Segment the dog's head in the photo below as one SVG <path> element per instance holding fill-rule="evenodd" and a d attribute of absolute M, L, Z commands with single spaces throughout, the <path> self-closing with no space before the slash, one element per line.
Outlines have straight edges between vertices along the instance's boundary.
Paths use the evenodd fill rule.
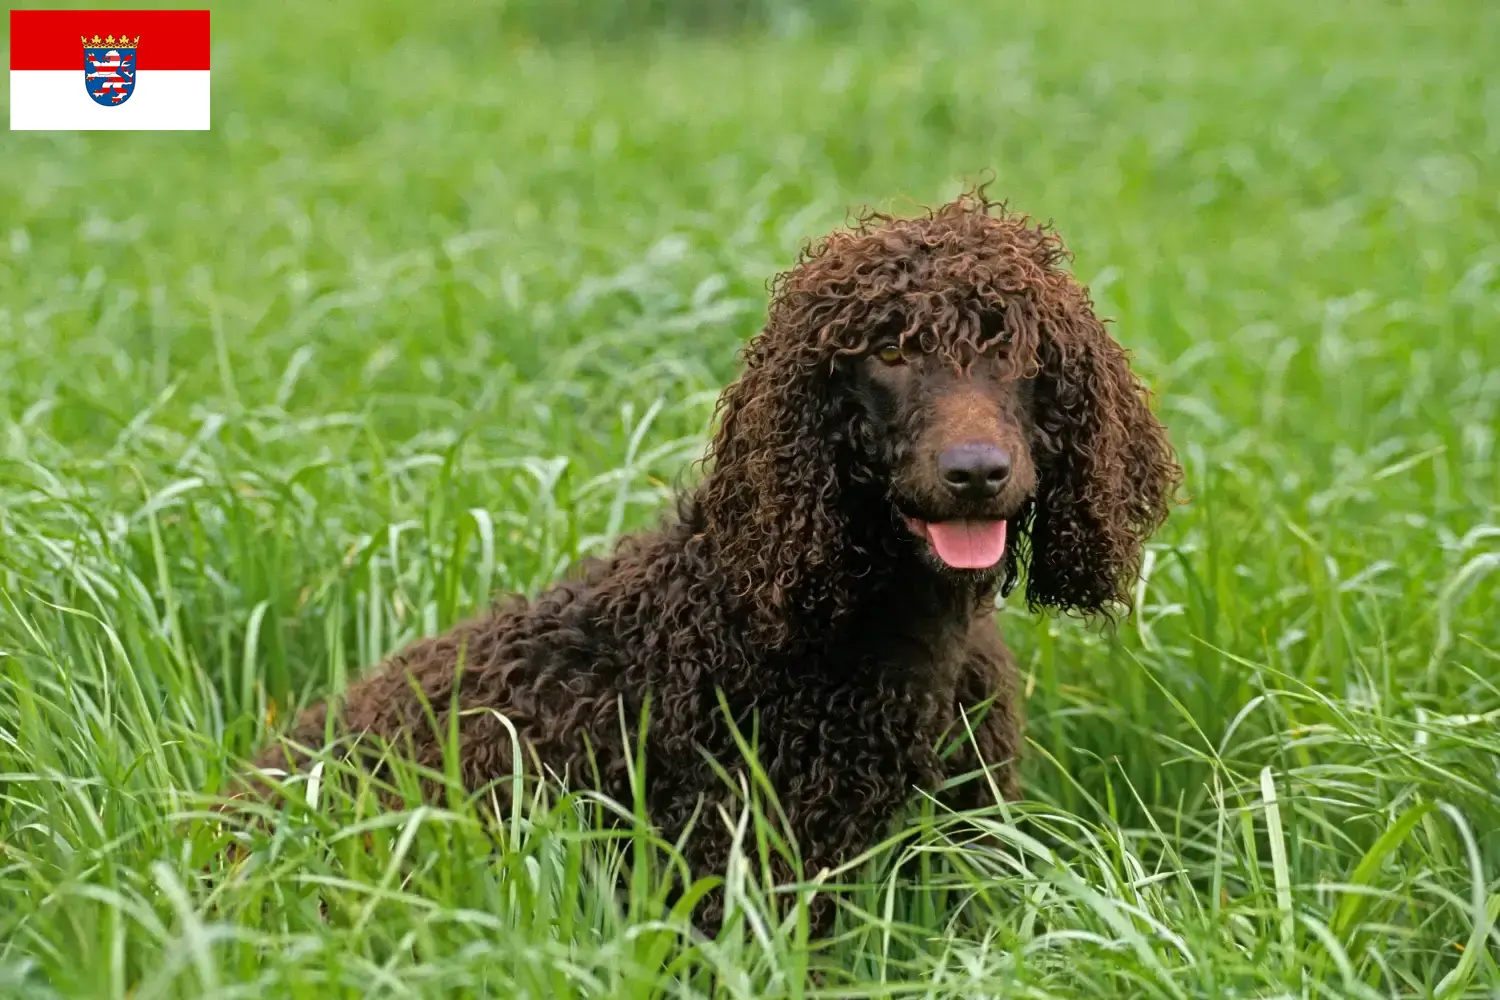
<path fill-rule="evenodd" d="M 892 512 L 911 534 L 911 545 L 933 570 L 966 575 L 998 573 L 1006 563 L 1009 523 L 1027 511 L 1037 488 L 1035 386 L 1017 371 L 997 313 L 976 341 L 923 348 L 917 332 L 895 323 L 846 364 L 844 377 L 863 417 L 856 459 L 882 483 Z"/>
<path fill-rule="evenodd" d="M 888 572 L 931 572 L 972 583 L 976 592 L 1012 584 L 1025 568 L 1029 604 L 1095 615 L 1128 605 L 1146 538 L 1162 523 L 1182 476 L 1169 443 L 1121 349 L 1094 315 L 1087 293 L 1062 267 L 1067 252 L 1056 235 L 978 194 L 966 195 L 928 215 L 905 220 L 875 213 L 807 248 L 794 268 L 777 278 L 767 326 L 747 347 L 744 373 L 722 396 L 710 474 L 698 496 L 704 525 L 737 571 L 767 640 L 790 638 L 794 619 L 825 620 L 857 602 L 861 581 Z"/>

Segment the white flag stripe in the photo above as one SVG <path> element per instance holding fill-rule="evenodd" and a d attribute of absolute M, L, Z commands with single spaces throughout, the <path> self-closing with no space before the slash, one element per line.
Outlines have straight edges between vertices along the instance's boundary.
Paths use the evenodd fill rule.
<path fill-rule="evenodd" d="M 10 70 L 10 127 L 14 130 L 208 130 L 210 126 L 210 70 L 142 70 L 137 73 L 134 91 L 126 101 L 116 106 L 99 105 L 87 94 L 81 65 L 77 70 Z"/>

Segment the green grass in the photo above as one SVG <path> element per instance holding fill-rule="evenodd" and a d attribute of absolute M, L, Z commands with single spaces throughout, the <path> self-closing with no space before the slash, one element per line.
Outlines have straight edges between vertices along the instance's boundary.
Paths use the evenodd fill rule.
<path fill-rule="evenodd" d="M 264 2 L 215 10 L 214 129 L 209 134 L 8 134 L 0 199 L 0 996 L 37 997 L 1495 997 L 1500 989 L 1500 268 L 1500 7 L 1476 2 L 1045 3 L 830 6 L 828 18 L 768 0 L 737 22 L 641 21 L 629 3 L 571 4 L 580 25 L 529 1 L 478 12 L 452 2 Z M 290 712 L 417 635 L 447 626 L 500 588 L 536 592 L 573 560 L 654 519 L 702 446 L 712 402 L 763 311 L 767 278 L 860 203 L 901 209 L 942 200 L 987 171 L 1012 204 L 1057 222 L 1118 335 L 1136 354 L 1187 466 L 1190 500 L 1152 545 L 1139 613 L 1112 635 L 1001 610 L 1026 674 L 1031 743 L 1023 805 L 954 817 L 925 804 L 845 880 L 838 937 L 817 943 L 769 920 L 756 860 L 766 812 L 746 816 L 746 858 L 727 874 L 742 919 L 715 941 L 695 940 L 659 900 L 669 851 L 637 826 L 623 842 L 596 832 L 595 802 L 536 802 L 491 830 L 457 793 L 447 808 L 381 813 L 356 795 L 272 818 L 251 860 L 226 869 L 202 810 L 233 764 Z"/>

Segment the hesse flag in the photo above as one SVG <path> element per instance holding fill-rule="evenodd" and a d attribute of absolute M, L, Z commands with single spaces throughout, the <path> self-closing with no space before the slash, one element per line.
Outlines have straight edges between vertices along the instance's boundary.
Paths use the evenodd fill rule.
<path fill-rule="evenodd" d="M 12 10 L 10 14 L 11 130 L 206 130 L 210 128 L 210 14 L 208 10 L 88 11 Z"/>

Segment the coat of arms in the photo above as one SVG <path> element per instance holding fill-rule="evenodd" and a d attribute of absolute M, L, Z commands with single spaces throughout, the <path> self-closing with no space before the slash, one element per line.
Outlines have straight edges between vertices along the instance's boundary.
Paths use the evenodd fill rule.
<path fill-rule="evenodd" d="M 91 38 L 80 36 L 83 43 L 85 56 L 85 86 L 91 99 L 103 106 L 114 106 L 124 103 L 133 93 L 136 80 L 136 55 L 139 37 L 95 36 Z"/>

